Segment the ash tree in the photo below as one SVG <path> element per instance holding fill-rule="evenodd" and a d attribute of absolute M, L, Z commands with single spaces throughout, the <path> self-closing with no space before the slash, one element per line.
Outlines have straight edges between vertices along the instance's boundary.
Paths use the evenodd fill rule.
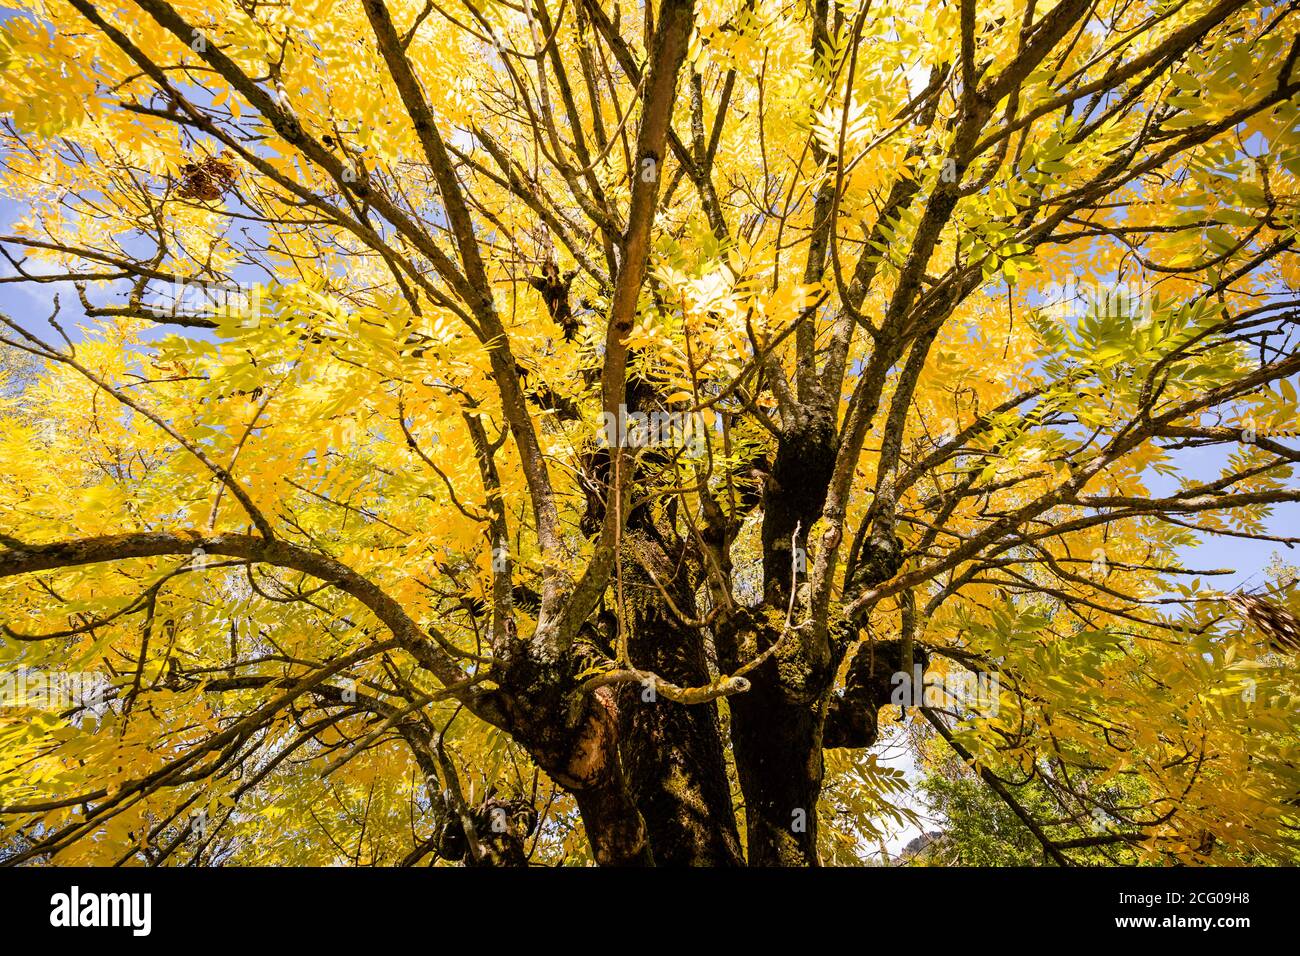
<path fill-rule="evenodd" d="M 720 0 L 304 0 L 23 0 L 0 29 L 0 188 L 15 214 L 0 239 L 0 680 L 0 851 L 7 863 L 811 865 L 868 861 L 888 819 L 907 819 L 906 779 L 873 751 L 887 734 L 965 776 L 1048 864 L 1295 859 L 1295 576 L 1264 574 L 1240 590 L 1218 542 L 1267 550 L 1296 543 L 1279 521 L 1295 503 L 1299 27 L 1296 5 L 1224 0 Z"/>

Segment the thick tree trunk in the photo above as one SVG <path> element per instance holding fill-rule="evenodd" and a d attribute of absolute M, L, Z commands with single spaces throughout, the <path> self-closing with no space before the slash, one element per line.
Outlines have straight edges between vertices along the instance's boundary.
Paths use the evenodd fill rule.
<path fill-rule="evenodd" d="M 654 863 L 645 823 L 630 792 L 619 753 L 616 693 L 609 687 L 600 687 L 580 700 L 577 713 L 570 713 L 581 682 L 576 678 L 585 665 L 579 656 L 552 663 L 520 655 L 501 677 L 512 691 L 509 701 L 510 732 L 527 747 L 534 760 L 560 785 L 574 795 L 596 863 L 603 865 L 650 865 Z"/>
<path fill-rule="evenodd" d="M 750 691 L 730 698 L 731 732 L 738 777 L 745 800 L 748 862 L 753 866 L 817 866 L 817 805 L 823 778 L 822 743 L 822 699 L 832 677 L 828 662 L 818 663 L 801 660 L 799 654 L 777 652 L 748 676 L 753 680 Z"/>
<path fill-rule="evenodd" d="M 736 866 L 744 865 L 727 777 L 716 704 L 682 705 L 656 695 L 652 686 L 624 685 L 619 694 L 619 743 L 631 794 L 646 821 L 656 865 Z M 696 614 L 693 578 L 681 558 L 675 558 L 652 529 L 630 530 L 625 544 L 624 587 L 629 653 L 634 666 L 647 669 L 680 686 L 698 686 L 710 680 L 700 628 L 684 624 L 668 606 L 665 593 L 680 613 L 693 620 Z M 654 570 L 653 580 L 644 567 Z"/>
<path fill-rule="evenodd" d="M 802 866 L 817 864 L 817 804 L 823 777 L 822 745 L 824 705 L 835 672 L 828 651 L 811 649 L 792 635 L 753 673 L 750 692 L 730 698 L 731 732 L 738 777 L 745 800 L 749 865 Z M 780 638 L 781 629 L 771 622 L 785 620 L 792 592 L 806 579 L 807 557 L 792 552 L 792 536 L 800 529 L 794 547 L 805 550 L 808 533 L 821 514 L 835 462 L 836 434 L 834 415 L 827 409 L 803 408 L 780 438 L 763 502 L 762 542 L 763 546 L 764 600 L 769 626 L 759 628 L 759 640 L 753 646 L 737 647 L 724 634 L 719 647 L 731 667 L 760 654 Z"/>
<path fill-rule="evenodd" d="M 588 837 L 596 862 L 603 866 L 651 866 L 655 863 L 643 820 L 632 803 L 621 779 L 604 785 L 576 790 L 574 794 L 582 818 L 584 831 Z"/>

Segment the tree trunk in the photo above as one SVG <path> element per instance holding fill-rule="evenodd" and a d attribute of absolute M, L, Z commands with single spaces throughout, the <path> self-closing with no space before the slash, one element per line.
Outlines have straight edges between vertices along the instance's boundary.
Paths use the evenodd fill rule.
<path fill-rule="evenodd" d="M 576 655 L 556 663 L 541 661 L 521 654 L 502 677 L 513 692 L 510 699 L 510 732 L 526 746 L 541 768 L 575 797 L 596 863 L 603 865 L 654 865 L 644 820 L 630 792 L 618 749 L 618 710 L 615 691 L 605 686 L 585 695 L 576 714 L 569 713 L 581 682 L 577 678 L 584 668 L 584 659 Z"/>
<path fill-rule="evenodd" d="M 683 705 L 655 695 L 653 687 L 627 684 L 619 692 L 619 742 L 632 796 L 646 821 L 656 865 L 743 866 L 743 861 L 727 777 L 716 704 Z M 693 620 L 696 615 L 694 577 L 679 557 L 681 546 L 667 550 L 654 529 L 629 530 L 625 545 L 624 586 L 629 653 L 634 666 L 647 669 L 680 686 L 700 686 L 710 679 L 700 627 L 685 625 L 668 606 L 664 591 L 680 613 Z M 646 570 L 652 567 L 663 593 Z"/>
<path fill-rule="evenodd" d="M 791 634 L 763 664 L 750 674 L 752 689 L 730 699 L 731 733 L 739 781 L 745 798 L 749 865 L 788 866 L 817 865 L 817 804 L 823 777 L 822 744 L 825 700 L 835 673 L 828 648 L 812 648 Z M 794 588 L 807 579 L 806 538 L 813 524 L 820 518 L 834 466 L 837 442 L 834 415 L 827 409 L 804 407 L 780 438 L 765 496 L 762 528 L 765 622 L 760 622 L 758 643 L 742 648 L 734 645 L 734 637 L 723 636 L 720 649 L 731 667 L 760 654 L 780 638 Z M 796 528 L 799 534 L 794 544 L 802 553 L 791 551 Z"/>
<path fill-rule="evenodd" d="M 748 692 L 730 698 L 732 739 L 739 781 L 745 798 L 748 860 L 751 866 L 817 866 L 817 805 L 823 778 L 822 741 L 822 698 L 833 674 L 825 661 L 821 664 L 800 660 L 800 654 L 778 651 L 749 675 L 753 685 Z"/>
<path fill-rule="evenodd" d="M 834 416 L 826 410 L 803 409 L 799 418 L 780 438 L 764 496 L 761 535 L 763 554 L 764 600 L 769 607 L 783 611 L 788 604 L 792 574 L 791 537 L 799 528 L 798 546 L 806 550 L 807 534 L 821 515 L 834 467 L 837 441 Z M 796 562 L 795 580 L 801 581 L 806 577 L 807 561 Z"/>

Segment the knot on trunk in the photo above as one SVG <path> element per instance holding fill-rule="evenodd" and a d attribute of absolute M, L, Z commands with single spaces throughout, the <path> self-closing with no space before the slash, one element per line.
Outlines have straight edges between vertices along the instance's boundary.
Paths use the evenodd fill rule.
<path fill-rule="evenodd" d="M 522 798 L 513 799 L 498 795 L 491 795 L 477 806 L 460 813 L 446 801 L 443 808 L 442 821 L 434 836 L 434 846 L 439 856 L 453 862 L 464 862 L 466 866 L 524 866 L 527 862 L 524 843 L 535 830 L 538 822 L 538 812 L 531 802 Z M 473 842 L 466 832 L 466 816 L 473 831 Z"/>
<path fill-rule="evenodd" d="M 894 685 L 894 675 L 904 671 L 906 651 L 903 639 L 870 642 L 860 646 L 850 663 L 843 691 L 832 696 L 828 707 L 823 733 L 823 747 L 865 748 L 874 744 L 878 735 L 878 710 L 891 703 Z M 929 660 L 922 647 L 913 646 L 913 660 L 923 671 Z"/>

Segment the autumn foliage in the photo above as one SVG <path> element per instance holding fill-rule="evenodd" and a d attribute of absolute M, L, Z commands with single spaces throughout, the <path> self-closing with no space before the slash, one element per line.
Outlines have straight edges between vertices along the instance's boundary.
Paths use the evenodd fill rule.
<path fill-rule="evenodd" d="M 1231 0 L 719 0 L 303 0 L 15 0 L 22 11 L 0 25 L 0 191 L 16 212 L 0 243 L 0 859 L 65 864 L 854 864 L 876 860 L 884 829 L 914 819 L 922 774 L 950 816 L 949 855 L 983 839 L 972 812 L 1015 830 L 1016 862 L 1294 863 L 1300 793 L 1296 727 L 1295 574 L 1283 560 L 1245 584 L 1216 558 L 1215 542 L 1251 543 L 1262 555 L 1300 541 L 1276 519 L 1296 502 L 1300 17 L 1293 6 Z M 877 753 L 885 737 L 911 752 L 912 780 Z"/>

